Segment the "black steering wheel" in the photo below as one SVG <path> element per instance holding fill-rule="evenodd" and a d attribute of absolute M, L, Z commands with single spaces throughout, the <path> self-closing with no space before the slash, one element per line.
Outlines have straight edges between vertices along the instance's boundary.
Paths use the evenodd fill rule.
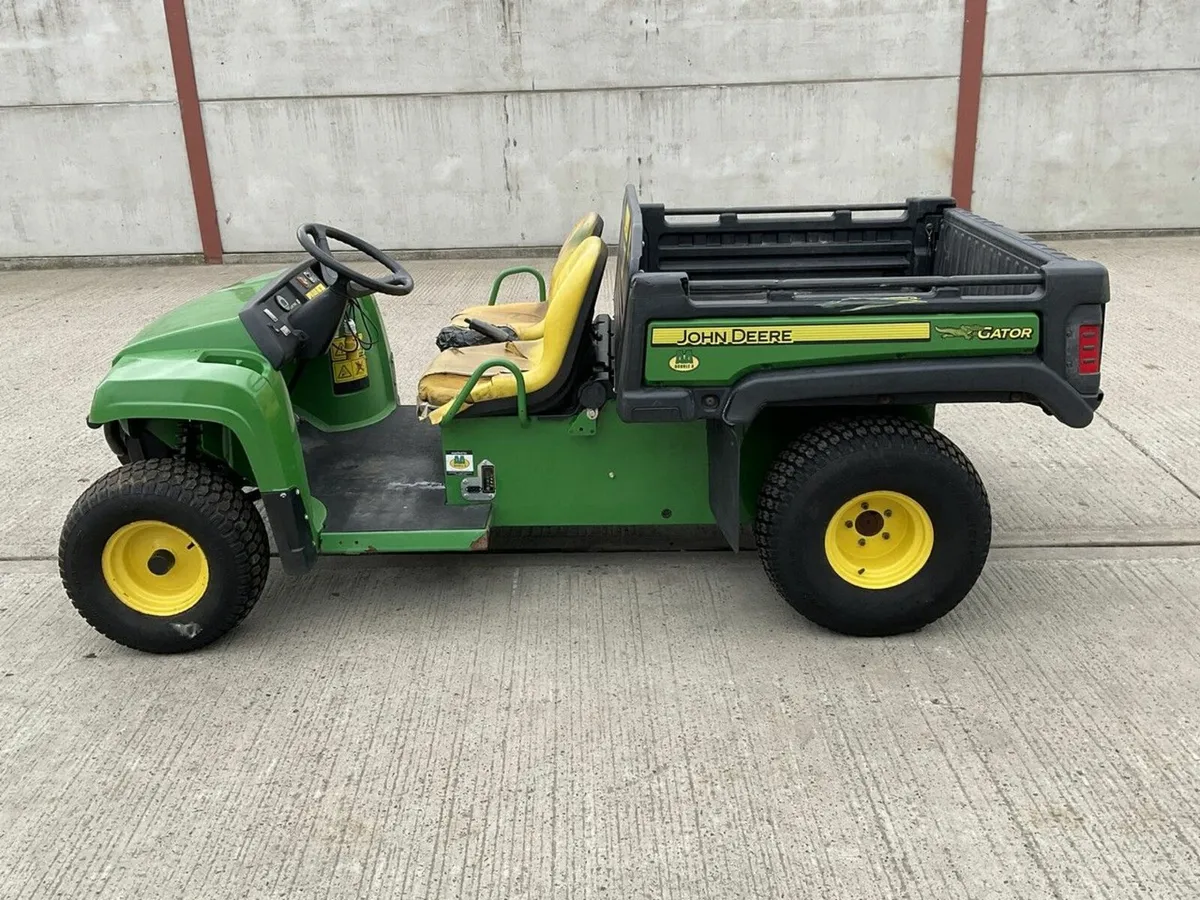
<path fill-rule="evenodd" d="M 347 281 L 344 289 L 349 296 L 355 297 L 377 292 L 398 296 L 406 295 L 412 291 L 414 285 L 412 277 L 397 261 L 361 238 L 337 228 L 317 223 L 306 223 L 298 228 L 297 237 L 302 247 L 320 264 L 322 280 L 331 286 L 338 281 L 337 275 L 343 276 Z M 328 241 L 329 237 L 364 254 L 387 268 L 391 274 L 382 278 L 373 277 L 354 270 L 336 258 L 330 250 Z"/>

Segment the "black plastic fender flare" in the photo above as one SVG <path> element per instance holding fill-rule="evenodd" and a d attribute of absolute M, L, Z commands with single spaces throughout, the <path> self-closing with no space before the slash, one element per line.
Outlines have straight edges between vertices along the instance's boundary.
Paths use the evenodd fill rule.
<path fill-rule="evenodd" d="M 937 360 L 899 361 L 759 372 L 743 378 L 729 392 L 720 417 L 728 425 L 749 425 L 764 407 L 777 404 L 842 402 L 869 405 L 903 404 L 919 397 L 922 402 L 978 402 L 1027 398 L 1034 400 L 1066 425 L 1079 429 L 1090 425 L 1103 394 L 1090 398 L 1080 394 L 1068 382 L 1035 357 L 1013 358 L 975 358 Z"/>
<path fill-rule="evenodd" d="M 1080 429 L 1090 424 L 1103 395 L 1084 396 L 1035 357 L 1018 358 L 923 360 L 842 365 L 754 373 L 742 379 L 729 391 L 719 417 L 708 420 L 709 482 L 710 507 L 721 532 L 735 552 L 739 545 L 740 512 L 741 444 L 745 431 L 764 408 L 774 405 L 856 405 L 880 409 L 912 403 L 973 402 L 1026 400 L 1036 402 L 1065 424 Z"/>

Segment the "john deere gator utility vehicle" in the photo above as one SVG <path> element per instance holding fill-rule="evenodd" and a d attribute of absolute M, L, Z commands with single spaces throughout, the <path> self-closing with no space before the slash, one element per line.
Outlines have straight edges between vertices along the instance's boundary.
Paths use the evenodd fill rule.
<path fill-rule="evenodd" d="M 121 350 L 94 396 L 88 424 L 102 430 L 121 465 L 88 488 L 67 516 L 59 559 L 67 593 L 86 620 L 114 641 L 149 652 L 177 652 L 204 646 L 239 624 L 263 591 L 270 558 L 260 499 L 285 573 L 304 573 L 320 555 L 487 550 L 490 534 L 532 526 L 715 526 L 734 549 L 750 526 L 767 573 L 783 598 L 814 623 L 850 635 L 888 635 L 921 628 L 948 612 L 971 591 L 988 554 L 992 523 L 985 487 L 966 456 L 932 425 L 937 403 L 1032 403 L 1073 428 L 1088 425 L 1100 400 L 1100 351 L 1109 281 L 1102 265 L 1069 257 L 936 198 L 867 206 L 669 210 L 625 189 L 612 316 L 594 311 L 608 257 L 598 215 L 583 220 L 565 243 L 543 298 L 516 305 L 481 303 L 450 319 L 436 349 L 406 334 L 402 353 L 428 353 L 430 361 L 411 402 L 399 405 L 393 380 L 393 351 L 377 303 L 414 290 L 400 262 L 357 237 L 316 223 L 298 230 L 305 257 L 289 270 L 234 285 L 164 313 Z M 386 275 L 369 275 L 329 251 L 334 238 L 385 267 Z"/>

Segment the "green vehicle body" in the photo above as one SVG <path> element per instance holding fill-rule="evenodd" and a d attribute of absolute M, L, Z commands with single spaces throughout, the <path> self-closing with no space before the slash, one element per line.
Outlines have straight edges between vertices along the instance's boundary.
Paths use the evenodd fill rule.
<path fill-rule="evenodd" d="M 397 412 L 392 353 L 375 297 L 361 299 L 361 326 L 377 337 L 366 352 L 371 385 L 358 393 L 336 396 L 328 361 L 274 370 L 239 319 L 239 312 L 275 273 L 220 289 L 169 312 L 142 330 L 119 353 L 94 395 L 88 424 L 105 429 L 115 452 L 128 456 L 130 435 L 176 453 L 185 449 L 219 463 L 261 494 L 287 570 L 302 571 L 318 553 L 463 551 L 482 548 L 492 527 L 717 525 L 736 548 L 736 529 L 752 518 L 762 477 L 782 447 L 810 424 L 847 409 L 882 408 L 932 424 L 936 403 L 975 399 L 1034 401 L 1055 412 L 1057 399 L 1036 393 L 1036 380 L 1015 382 L 1010 389 L 946 385 L 945 397 L 926 389 L 890 393 L 886 375 L 868 392 L 839 387 L 815 400 L 799 388 L 779 387 L 781 375 L 825 369 L 832 375 L 857 372 L 851 365 L 903 364 L 913 371 L 935 361 L 949 361 L 967 371 L 989 359 L 1045 368 L 1049 343 L 1068 341 L 1069 315 L 1049 318 L 1024 301 L 948 312 L 926 290 L 911 296 L 878 295 L 856 313 L 842 304 L 826 314 L 761 315 L 770 305 L 759 305 L 753 314 L 650 317 L 636 342 L 626 341 L 614 354 L 615 396 L 595 409 L 550 416 L 450 416 L 438 427 L 444 455 L 465 451 L 503 472 L 503 487 L 490 502 L 489 522 L 479 527 L 396 531 L 332 531 L 326 529 L 326 505 L 312 487 L 298 423 L 332 434 L 368 428 Z M 637 228 L 625 227 L 618 290 L 649 306 L 669 279 L 645 268 L 627 269 Z M 717 397 L 728 415 L 639 413 L 656 390 L 678 408 L 707 407 L 709 396 Z M 443 482 L 447 506 L 469 505 L 461 474 L 447 473 Z M 747 401 L 748 414 L 736 413 L 738 390 L 748 384 L 768 399 Z M 1108 298 L 1090 295 L 1069 308 L 1094 308 Z M 630 355 L 636 355 L 636 376 L 629 376 Z M 1098 389 L 1080 404 L 1098 404 Z"/>
<path fill-rule="evenodd" d="M 327 366 L 312 366 L 291 393 L 287 386 L 291 371 L 274 371 L 250 340 L 236 314 L 269 276 L 222 289 L 185 305 L 149 325 L 122 350 L 95 393 L 89 416 L 91 424 L 140 422 L 163 443 L 178 447 L 180 422 L 197 423 L 203 453 L 221 460 L 265 495 L 297 493 L 321 553 L 468 551 L 485 532 L 321 533 L 326 508 L 310 490 L 298 428 L 298 417 L 333 432 L 366 427 L 390 415 L 397 406 L 387 337 L 367 351 L 373 387 L 332 403 Z M 704 485 L 709 473 L 705 422 L 637 424 L 623 422 L 609 404 L 594 421 L 536 417 L 523 424 L 517 417 L 457 418 L 440 427 L 444 452 L 460 447 L 475 448 L 505 472 L 505 492 L 493 501 L 491 527 L 709 525 L 715 522 Z M 792 359 L 755 359 L 742 348 L 720 348 L 731 355 L 688 381 L 729 383 L 754 368 L 836 362 L 846 358 L 1031 352 L 1037 338 L 960 348 L 966 338 L 953 337 L 922 347 L 836 343 L 798 346 Z M 742 489 L 744 522 L 752 516 L 758 481 L 774 453 L 800 428 L 807 417 L 764 417 L 751 437 Z M 1036 335 L 1037 317 L 1029 314 L 999 314 L 986 324 L 995 328 L 1032 327 Z M 662 361 L 670 352 L 655 347 L 646 371 L 650 382 L 659 371 L 684 381 Z M 563 505 L 546 484 L 570 484 L 581 501 Z M 464 505 L 460 476 L 447 475 L 447 503 Z M 962 316 L 926 317 L 933 327 L 960 327 Z M 900 410 L 932 425 L 932 405 Z M 697 327 L 746 327 L 746 320 L 710 320 Z M 374 300 L 366 301 L 366 311 L 383 329 Z M 878 316 L 854 319 L 854 323 L 879 322 Z"/>
<path fill-rule="evenodd" d="M 280 273 L 276 272 L 238 283 L 191 301 L 151 322 L 122 349 L 94 394 L 88 418 L 91 425 L 136 423 L 167 446 L 178 448 L 182 423 L 197 425 L 200 450 L 208 457 L 220 460 L 264 495 L 298 495 L 314 540 L 319 538 L 325 517 L 325 506 L 311 493 L 298 428 L 300 418 L 324 430 L 335 432 L 370 426 L 396 410 L 393 359 L 375 299 L 369 296 L 360 301 L 370 328 L 381 337 L 367 353 L 373 377 L 368 390 L 334 398 L 329 366 L 307 366 L 293 385 L 294 364 L 276 372 L 251 339 L 237 316 L 247 301 Z M 333 536 L 329 552 L 336 552 L 345 542 Z M 455 541 L 449 547 L 429 546 L 414 549 L 462 549 Z"/>

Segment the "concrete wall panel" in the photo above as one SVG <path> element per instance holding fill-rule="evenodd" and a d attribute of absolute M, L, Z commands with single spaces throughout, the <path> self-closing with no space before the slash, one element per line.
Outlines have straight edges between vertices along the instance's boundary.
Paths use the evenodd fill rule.
<path fill-rule="evenodd" d="M 383 246 L 468 246 L 496 225 L 492 214 L 503 191 L 503 105 L 500 95 L 475 95 L 459 98 L 353 98 L 314 100 L 213 102 L 202 105 L 224 245 L 229 252 L 295 249 L 294 230 L 302 221 L 317 220 L 345 228 Z"/>
<path fill-rule="evenodd" d="M 297 223 L 314 218 L 337 224 L 388 247 L 459 247 L 557 243 L 581 211 L 595 206 L 614 223 L 624 183 L 637 182 L 644 196 L 673 204 L 758 204 L 893 199 L 948 190 L 956 87 L 951 79 L 756 87 L 421 97 L 349 98 L 203 104 L 225 247 L 232 252 L 290 249 Z"/>
<path fill-rule="evenodd" d="M 983 86 L 974 209 L 1011 226 L 1028 230 L 1067 230 L 1200 227 L 1200 72 L 1153 73 L 987 78 Z"/>
<path fill-rule="evenodd" d="M 0 5 L 0 106 L 174 100 L 175 91 L 162 2 L 158 0 L 8 0 Z"/>
<path fill-rule="evenodd" d="M 0 108 L 0 256 L 181 253 L 200 251 L 199 240 L 176 104 L 170 103 L 65 107 Z"/>
<path fill-rule="evenodd" d="M 279 2 L 272 0 L 189 0 L 189 14 L 200 92 L 204 99 L 581 88 L 774 82 L 957 74 L 963 0 L 693 0 L 685 4 L 654 0 L 350 0 L 341 3 Z"/>
<path fill-rule="evenodd" d="M 1074 72 L 1193 67 L 1200 66 L 1200 4 L 1184 0 L 990 0 L 988 11 L 984 74 Z"/>

